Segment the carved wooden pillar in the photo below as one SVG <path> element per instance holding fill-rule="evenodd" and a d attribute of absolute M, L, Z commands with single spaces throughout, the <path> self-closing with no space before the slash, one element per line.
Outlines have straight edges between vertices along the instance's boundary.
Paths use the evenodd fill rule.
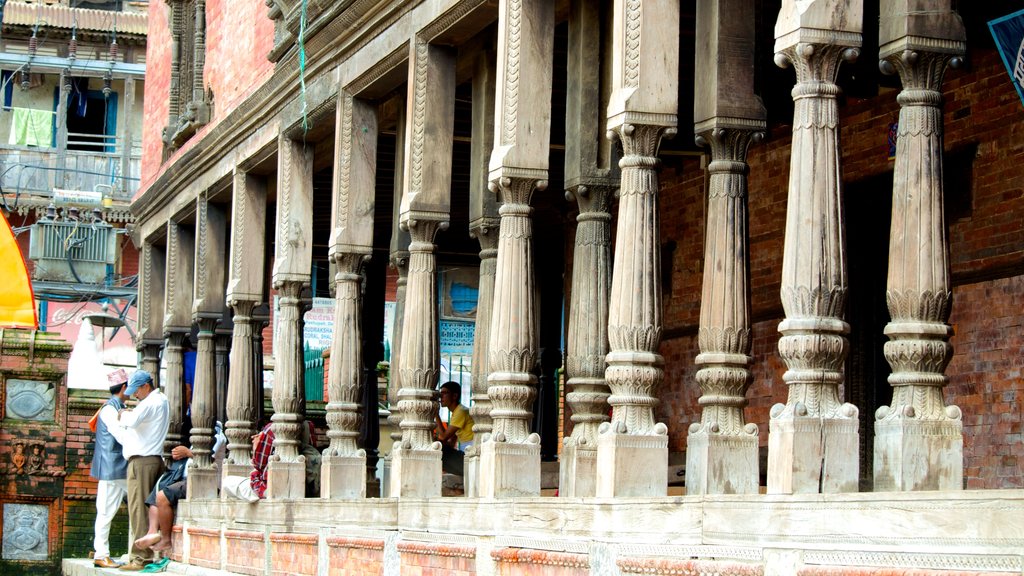
<path fill-rule="evenodd" d="M 394 448 L 390 495 L 401 497 L 428 497 L 440 495 L 441 463 L 440 443 L 430 441 L 438 404 L 434 398 L 439 372 L 439 349 L 435 241 L 436 233 L 448 227 L 450 203 L 451 164 L 453 141 L 455 83 L 455 54 L 451 49 L 433 46 L 417 38 L 412 40 L 409 73 L 410 96 L 406 113 L 407 125 L 401 224 L 410 234 L 408 287 L 399 366 L 402 387 L 399 393 L 401 415 L 402 441 Z"/>
<path fill-rule="evenodd" d="M 279 140 L 275 257 L 272 277 L 274 288 L 278 291 L 280 307 L 274 339 L 275 373 L 272 393 L 274 444 L 275 453 L 268 466 L 267 497 L 295 499 L 305 496 L 305 458 L 299 453 L 304 417 L 302 411 L 304 387 L 303 377 L 302 306 L 302 290 L 310 282 L 312 251 L 312 231 L 309 223 L 312 217 L 313 181 L 313 151 L 303 143 L 280 135 Z"/>
<path fill-rule="evenodd" d="M 949 382 L 944 371 L 953 354 L 949 341 L 952 331 L 948 321 L 952 299 L 943 195 L 943 121 L 941 85 L 946 66 L 959 64 L 965 50 L 965 30 L 959 16 L 949 8 L 949 0 L 928 1 L 928 16 L 919 15 L 920 3 L 903 0 L 885 0 L 881 3 L 880 40 L 881 70 L 888 74 L 898 73 L 903 83 L 895 166 L 887 296 L 891 321 L 884 330 L 891 340 L 884 345 L 884 355 L 893 369 L 888 381 L 893 387 L 892 405 L 882 407 L 875 413 L 874 480 L 875 491 L 960 490 L 963 486 L 963 453 L 962 414 L 958 406 L 944 404 L 943 387 Z"/>
<path fill-rule="evenodd" d="M 333 202 L 333 229 L 330 242 L 331 257 L 336 266 L 335 329 L 332 341 L 330 371 L 328 376 L 329 402 L 326 406 L 330 445 L 325 451 L 321 471 L 321 498 L 366 498 L 366 451 L 357 446 L 362 416 L 362 402 L 363 354 L 361 320 L 361 286 L 363 265 L 372 256 L 376 159 L 377 153 L 377 119 L 375 106 L 343 92 L 339 97 L 337 109 Z"/>
<path fill-rule="evenodd" d="M 223 426 L 227 421 L 226 409 L 227 405 L 227 390 L 229 379 L 229 356 L 234 325 L 231 319 L 233 312 L 226 305 L 224 315 L 215 333 L 215 367 L 216 379 L 214 407 L 215 405 L 215 420 Z"/>
<path fill-rule="evenodd" d="M 197 353 L 191 408 L 192 426 L 190 441 L 193 453 L 192 466 L 187 477 L 188 498 L 207 498 L 216 496 L 218 483 L 211 455 L 216 408 L 215 401 L 216 378 L 215 331 L 223 316 L 225 303 L 225 269 L 223 263 L 226 252 L 226 211 L 220 206 L 209 202 L 206 192 L 197 199 L 196 223 L 195 270 L 193 289 L 192 318 L 199 326 Z"/>
<path fill-rule="evenodd" d="M 143 246 L 140 262 L 139 304 L 138 333 L 136 340 L 136 346 L 141 355 L 141 367 L 152 375 L 156 386 L 160 386 L 160 351 L 164 344 L 163 313 L 165 307 L 166 253 L 164 249 L 146 240 Z"/>
<path fill-rule="evenodd" d="M 841 59 L 854 60 L 860 52 L 862 11 L 861 1 L 817 0 L 810 2 L 784 1 L 776 27 L 775 62 L 781 66 L 794 65 L 798 82 L 792 92 L 795 103 L 789 189 L 783 263 L 781 295 L 786 317 L 780 324 L 779 351 L 789 370 L 782 377 L 788 387 L 788 403 L 775 405 L 771 410 L 768 471 L 769 493 L 842 492 L 858 490 L 858 408 L 841 400 L 839 393 L 847 350 L 848 324 L 843 320 L 847 285 L 843 244 L 845 240 L 841 205 L 840 158 L 836 76 Z"/>
<path fill-rule="evenodd" d="M 709 41 L 697 43 L 696 60 L 699 77 L 695 85 L 695 131 L 699 145 L 711 147 L 703 283 L 696 379 L 701 388 L 702 422 L 691 424 L 687 441 L 686 487 L 689 494 L 757 493 L 759 488 L 758 426 L 744 423 L 745 392 L 751 380 L 751 345 L 746 152 L 752 141 L 761 141 L 766 125 L 766 111 L 754 91 L 754 79 L 749 73 L 754 67 L 755 14 L 744 0 L 699 0 L 697 11 L 697 35 Z"/>
<path fill-rule="evenodd" d="M 262 388 L 262 372 L 257 372 L 256 356 L 262 357 L 262 350 L 256 351 L 255 346 L 259 325 L 253 318 L 254 308 L 265 300 L 263 279 L 265 266 L 263 249 L 252 250 L 254 246 L 262 247 L 266 241 L 267 188 L 265 181 L 237 168 L 233 174 L 232 211 L 228 284 L 225 297 L 232 310 L 234 327 L 231 342 L 225 433 L 228 439 L 228 453 L 223 469 L 223 475 L 245 476 L 251 469 L 252 447 L 251 436 L 255 433 L 259 410 L 257 388 Z"/>
<path fill-rule="evenodd" d="M 389 366 L 388 404 L 389 408 L 388 424 L 391 429 L 390 437 L 393 447 L 397 446 L 402 439 L 401 422 L 401 413 L 399 407 L 399 392 L 401 388 L 400 370 L 401 346 L 405 313 L 409 255 L 408 249 L 410 241 L 409 233 L 400 226 L 401 204 L 404 189 L 402 178 L 394 178 L 392 224 L 390 243 L 389 263 L 398 273 L 396 292 L 395 313 L 392 324 L 391 351 Z M 396 96 L 396 103 L 395 172 L 404 170 L 405 158 L 405 141 L 406 125 L 405 114 L 406 102 L 402 96 Z M 393 451 L 389 451 L 384 459 L 380 489 L 382 498 L 391 496 L 392 465 Z"/>
<path fill-rule="evenodd" d="M 598 429 L 608 418 L 609 389 L 605 377 L 608 348 L 608 312 L 611 283 L 611 202 L 618 185 L 618 170 L 614 163 L 611 141 L 602 138 L 606 121 L 601 105 L 603 94 L 608 91 L 607 82 L 602 83 L 601 69 L 592 65 L 593 54 L 601 53 L 609 38 L 601 32 L 602 3 L 576 0 L 572 3 L 569 24 L 569 57 L 567 90 L 565 183 L 566 199 L 577 202 L 579 210 L 574 249 L 566 363 L 567 388 L 566 401 L 570 407 L 573 426 L 570 436 L 566 437 L 560 462 L 559 496 L 586 497 L 595 496 Z"/>
<path fill-rule="evenodd" d="M 496 77 L 496 55 L 493 50 L 481 50 L 477 57 L 472 87 L 472 125 L 470 181 L 470 209 L 469 226 L 470 236 L 477 239 L 481 246 L 477 305 L 472 358 L 472 405 L 469 410 L 474 421 L 474 443 L 466 451 L 464 470 L 464 491 L 466 497 L 479 497 L 480 444 L 492 430 L 487 377 L 488 373 L 487 352 L 491 332 L 498 237 L 500 222 L 497 197 L 489 191 L 487 166 L 493 145 Z"/>
<path fill-rule="evenodd" d="M 530 200 L 535 189 L 544 190 L 547 186 L 550 131 L 554 22 L 554 4 L 541 0 L 505 0 L 499 4 L 495 137 L 489 168 L 490 190 L 499 194 L 501 220 L 496 267 L 494 307 L 490 329 L 488 395 L 491 404 L 492 434 L 481 445 L 480 496 L 488 498 L 540 495 L 540 437 L 530 431 L 531 409 L 536 393 L 537 379 L 533 372 L 538 353 L 538 322 L 535 303 L 536 281 L 534 275 Z"/>
<path fill-rule="evenodd" d="M 182 346 L 191 331 L 191 312 L 193 293 L 194 261 L 194 233 L 173 220 L 167 223 L 167 243 L 166 292 L 164 322 L 164 335 L 167 340 L 165 351 L 166 376 L 165 391 L 169 405 L 169 426 L 165 444 L 165 453 L 169 457 L 170 450 L 186 441 L 182 437 L 185 409 L 183 351 Z"/>
<path fill-rule="evenodd" d="M 621 184 L 609 314 L 609 351 L 605 376 L 611 391 L 612 420 L 599 428 L 596 496 L 665 496 L 667 489 L 667 426 L 654 421 L 653 407 L 657 402 L 656 392 L 663 378 L 662 357 L 657 353 L 662 329 L 661 257 L 659 240 L 658 175 L 658 151 L 662 138 L 676 133 L 678 48 L 677 44 L 679 4 L 668 0 L 644 3 L 642 11 L 638 3 L 616 0 L 614 10 L 613 43 L 613 92 L 608 108 L 609 137 L 618 138 L 622 143 Z M 640 45 L 659 47 L 640 50 Z"/>

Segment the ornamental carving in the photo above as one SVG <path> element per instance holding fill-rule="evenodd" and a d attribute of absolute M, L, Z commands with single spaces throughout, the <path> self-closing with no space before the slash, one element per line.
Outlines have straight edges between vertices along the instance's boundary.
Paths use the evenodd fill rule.
<path fill-rule="evenodd" d="M 20 379 L 8 379 L 6 386 L 6 397 L 5 412 L 6 418 L 16 420 L 41 421 L 54 421 L 56 389 L 55 385 L 51 382 Z"/>

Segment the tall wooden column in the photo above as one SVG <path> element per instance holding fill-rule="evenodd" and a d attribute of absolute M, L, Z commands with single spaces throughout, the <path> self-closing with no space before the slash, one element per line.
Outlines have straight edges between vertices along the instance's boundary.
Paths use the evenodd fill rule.
<path fill-rule="evenodd" d="M 487 166 L 493 145 L 496 77 L 496 55 L 492 49 L 480 51 L 477 57 L 472 87 L 472 127 L 470 181 L 470 204 L 469 233 L 481 245 L 477 304 L 472 359 L 472 405 L 469 410 L 474 421 L 474 443 L 466 451 L 464 466 L 464 490 L 467 497 L 479 497 L 480 445 L 492 429 L 487 377 L 488 373 L 487 354 L 491 331 L 494 296 L 497 251 L 500 222 L 497 197 L 489 191 Z"/>
<path fill-rule="evenodd" d="M 194 233 L 172 219 L 167 225 L 166 292 L 164 322 L 164 335 L 167 341 L 165 352 L 166 375 L 165 392 L 169 405 L 169 426 L 165 444 L 165 452 L 168 457 L 172 448 L 187 441 L 182 436 L 185 411 L 183 348 L 184 339 L 188 337 L 191 330 L 191 312 L 193 293 L 194 261 Z"/>
<path fill-rule="evenodd" d="M 344 92 L 338 97 L 333 194 L 333 229 L 330 241 L 330 255 L 336 266 L 335 328 L 331 346 L 331 363 L 328 377 L 329 401 L 326 408 L 330 446 L 325 450 L 321 471 L 321 498 L 364 498 L 366 494 L 366 451 L 357 446 L 362 416 L 362 388 L 363 366 L 361 289 L 363 264 L 372 256 L 376 159 L 377 153 L 377 115 L 373 105 Z"/>
<path fill-rule="evenodd" d="M 746 404 L 745 392 L 751 381 L 751 344 L 746 152 L 752 141 L 762 140 L 766 126 L 766 111 L 754 91 L 754 81 L 750 71 L 754 69 L 755 14 L 744 0 L 700 0 L 697 6 L 697 37 L 708 39 L 697 43 L 696 60 L 699 77 L 695 83 L 695 130 L 698 144 L 711 148 L 703 281 L 696 379 L 701 388 L 701 421 L 691 425 L 687 439 L 686 494 L 757 493 L 759 488 L 758 426 L 745 423 L 743 409 Z"/>
<path fill-rule="evenodd" d="M 436 232 L 447 229 L 449 223 L 451 168 L 453 141 L 455 84 L 455 53 L 450 49 L 431 45 L 416 37 L 410 43 L 409 87 L 411 92 L 406 112 L 407 126 L 401 225 L 410 233 L 408 287 L 399 366 L 402 387 L 399 393 L 401 417 L 402 441 L 393 448 L 390 496 L 424 497 L 441 496 L 441 443 L 432 442 L 431 434 L 438 405 L 434 398 L 439 372 L 439 347 L 435 242 Z"/>
<path fill-rule="evenodd" d="M 787 403 L 773 406 L 770 416 L 768 487 L 769 493 L 845 492 L 858 490 L 858 408 L 842 401 L 839 392 L 848 345 L 848 324 L 843 320 L 847 287 L 843 222 L 837 98 L 841 89 L 834 83 L 841 60 L 854 60 L 860 54 L 862 11 L 861 0 L 784 0 L 776 26 L 776 64 L 795 67 L 797 83 L 792 92 L 795 105 L 781 294 L 786 317 L 780 324 L 779 352 L 789 368 L 782 377 L 788 387 Z"/>
<path fill-rule="evenodd" d="M 609 351 L 605 376 L 611 391 L 609 402 L 613 411 L 611 422 L 601 425 L 598 441 L 596 496 L 663 496 L 667 493 L 668 439 L 666 425 L 654 421 L 653 407 L 657 402 L 656 392 L 663 378 L 663 359 L 658 353 L 662 327 L 662 306 L 658 161 L 657 154 L 662 138 L 676 133 L 679 2 L 662 0 L 640 3 L 618 0 L 614 4 L 613 49 L 613 92 L 608 108 L 609 135 L 622 143 L 621 184 L 609 314 Z"/>
<path fill-rule="evenodd" d="M 610 39 L 601 35 L 602 9 L 611 3 L 576 0 L 572 2 L 569 24 L 569 57 L 567 91 L 565 185 L 567 200 L 575 200 L 579 209 L 574 249 L 566 363 L 568 393 L 565 398 L 571 410 L 572 432 L 565 440 L 560 463 L 559 495 L 567 497 L 595 496 L 598 430 L 601 424 L 608 421 L 608 398 L 610 394 L 605 375 L 608 346 L 608 311 L 612 277 L 611 218 L 610 212 L 613 196 L 619 185 L 619 173 L 612 143 L 601 137 L 605 133 L 606 117 L 601 107 L 603 96 L 609 89 L 600 69 L 592 64 L 593 55 L 601 53 Z"/>
<path fill-rule="evenodd" d="M 942 80 L 947 65 L 958 64 L 965 51 L 965 30 L 959 15 L 952 11 L 948 0 L 927 1 L 928 16 L 920 15 L 920 2 L 885 0 L 881 3 L 880 38 L 881 70 L 889 74 L 898 73 L 904 86 L 897 99 L 901 106 L 895 164 L 887 296 L 891 321 L 884 330 L 891 340 L 884 345 L 884 355 L 893 369 L 888 381 L 893 387 L 893 403 L 876 411 L 874 454 L 874 490 L 960 490 L 963 486 L 963 450 L 962 415 L 958 406 L 944 404 L 943 387 L 949 382 L 944 372 L 953 354 L 949 341 L 952 331 L 948 321 L 952 300 L 948 242 L 944 217 Z"/>
<path fill-rule="evenodd" d="M 187 477 L 188 498 L 208 498 L 216 496 L 218 485 L 217 473 L 211 457 L 216 409 L 215 398 L 216 377 L 215 331 L 223 316 L 225 305 L 225 269 L 223 263 L 226 253 L 226 234 L 227 218 L 225 208 L 209 202 L 207 193 L 202 193 L 197 200 L 196 220 L 195 269 L 193 289 L 192 318 L 199 326 L 195 376 L 191 407 L 192 427 L 190 439 L 193 455 L 192 467 Z"/>
<path fill-rule="evenodd" d="M 165 301 L 166 263 L 166 250 L 148 241 L 144 241 L 140 262 L 139 305 L 138 331 L 135 345 L 141 356 L 141 368 L 153 375 L 155 385 L 160 386 L 160 352 L 165 342 L 163 327 Z"/>
<path fill-rule="evenodd" d="M 280 309 L 274 339 L 275 372 L 272 399 L 274 414 L 271 420 L 275 436 L 274 447 L 275 453 L 268 466 L 267 498 L 303 498 L 305 494 L 305 459 L 300 453 L 304 403 L 302 319 L 303 305 L 301 293 L 311 280 L 312 248 L 312 231 L 311 227 L 313 194 L 313 150 L 302 142 L 292 140 L 281 134 L 279 138 L 275 256 L 272 279 L 279 296 Z"/>
<path fill-rule="evenodd" d="M 253 246 L 263 246 L 266 241 L 267 186 L 265 182 L 237 167 L 233 175 L 229 270 L 226 299 L 232 310 L 234 328 L 231 343 L 225 433 L 228 439 L 228 454 L 223 469 L 224 475 L 244 476 L 251 468 L 252 446 L 251 437 L 256 431 L 258 413 L 256 388 L 262 386 L 262 373 L 257 373 L 254 348 L 258 328 L 253 318 L 254 307 L 265 301 L 263 280 L 266 263 L 263 249 L 252 250 Z"/>
<path fill-rule="evenodd" d="M 533 372 L 538 353 L 538 320 L 536 316 L 536 282 L 533 263 L 533 234 L 530 202 L 533 192 L 547 188 L 550 133 L 554 22 L 554 5 L 546 0 L 504 0 L 499 3 L 498 44 L 494 147 L 489 164 L 490 190 L 499 194 L 501 219 L 495 279 L 494 307 L 490 328 L 488 395 L 491 404 L 492 434 L 482 443 L 479 479 L 481 497 L 537 496 L 540 492 L 540 437 L 530 431 L 533 402 L 537 394 L 537 379 Z"/>
<path fill-rule="evenodd" d="M 394 447 L 400 444 L 402 437 L 399 393 L 401 389 L 401 375 L 400 366 L 402 350 L 402 339 L 405 314 L 408 273 L 410 237 L 408 231 L 400 226 L 401 204 L 404 189 L 402 178 L 394 178 L 392 232 L 390 240 L 389 263 L 397 272 L 395 311 L 392 326 L 392 343 L 389 370 L 388 402 L 389 406 L 388 426 L 392 429 L 390 435 L 392 449 L 384 459 L 381 488 L 381 497 L 390 497 Z M 406 123 L 405 118 L 405 100 L 395 97 L 400 100 L 397 110 L 395 149 L 395 171 L 403 170 L 404 164 Z"/>

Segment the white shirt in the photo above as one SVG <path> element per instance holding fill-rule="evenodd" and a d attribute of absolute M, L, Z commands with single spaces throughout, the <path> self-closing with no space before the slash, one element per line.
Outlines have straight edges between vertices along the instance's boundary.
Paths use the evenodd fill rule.
<path fill-rule="evenodd" d="M 124 445 L 125 439 L 125 431 L 118 419 L 118 412 L 111 404 L 106 404 L 101 408 L 99 418 L 106 426 L 108 431 L 118 443 Z"/>
<path fill-rule="evenodd" d="M 119 420 L 120 425 L 125 429 L 124 439 L 122 442 L 124 458 L 129 459 L 135 456 L 159 456 L 163 454 L 163 446 L 169 426 L 169 406 L 167 398 L 156 388 L 132 410 L 127 410 L 121 413 Z"/>

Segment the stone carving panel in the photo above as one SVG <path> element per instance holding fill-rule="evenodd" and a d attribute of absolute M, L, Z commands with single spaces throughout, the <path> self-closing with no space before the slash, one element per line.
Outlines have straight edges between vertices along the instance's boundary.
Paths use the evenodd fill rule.
<path fill-rule="evenodd" d="M 6 396 L 5 418 L 15 420 L 46 421 L 54 421 L 56 388 L 53 382 L 18 379 L 8 379 L 6 385 Z"/>
<path fill-rule="evenodd" d="M 3 560 L 44 561 L 48 559 L 48 520 L 49 511 L 48 506 L 8 503 L 3 507 L 3 531 L 2 556 Z"/>

